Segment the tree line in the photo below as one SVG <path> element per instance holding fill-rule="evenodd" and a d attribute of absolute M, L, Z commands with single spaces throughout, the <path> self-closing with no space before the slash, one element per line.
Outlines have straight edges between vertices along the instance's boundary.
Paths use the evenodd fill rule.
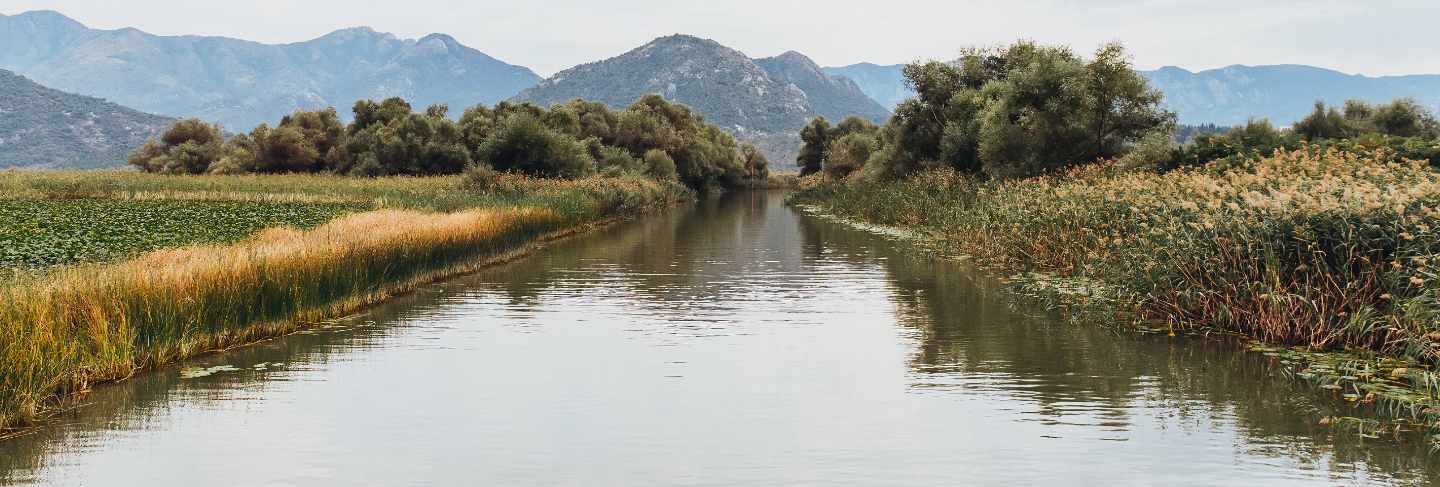
<path fill-rule="evenodd" d="M 342 123 L 335 108 L 313 111 L 301 110 L 283 117 L 275 127 L 263 123 L 247 133 L 226 137 L 219 126 L 196 119 L 181 120 L 131 154 L 128 162 L 147 172 L 178 174 L 323 173 L 357 176 L 430 175 L 457 174 L 471 167 L 550 178 L 574 178 L 592 175 L 644 174 L 658 179 L 675 180 L 695 188 L 740 186 L 747 180 L 765 179 L 769 176 L 768 162 L 756 147 L 744 145 L 685 106 L 649 94 L 623 110 L 615 111 L 600 103 L 577 100 L 547 108 L 528 103 L 503 102 L 493 107 L 478 105 L 467 109 L 455 121 L 444 104 L 416 111 L 402 98 L 356 101 L 351 123 Z"/>
<path fill-rule="evenodd" d="M 1430 112 L 1410 98 L 1377 105 L 1352 100 L 1337 108 L 1317 103 L 1314 112 L 1289 128 L 1279 129 L 1263 118 L 1238 127 L 1177 126 L 1175 114 L 1162 108 L 1162 95 L 1135 71 L 1121 44 L 1104 44 L 1086 60 L 1067 48 L 1021 41 L 1008 46 L 966 49 L 954 62 L 924 62 L 907 65 L 902 72 L 917 96 L 898 105 L 892 118 L 880 127 L 853 116 L 833 125 L 821 116 L 801 130 L 802 149 L 796 161 L 803 175 L 823 172 L 830 177 L 897 178 L 924 169 L 945 167 L 989 178 L 1020 178 L 1056 172 L 1074 165 L 1117 159 L 1125 166 L 1159 170 L 1199 165 L 1229 157 L 1264 156 L 1279 150 L 1313 146 L 1368 151 L 1385 149 L 1402 158 L 1425 160 L 1440 166 L 1440 124 Z"/>
<path fill-rule="evenodd" d="M 1402 98 L 1387 103 L 1373 104 L 1358 100 L 1347 101 L 1342 107 L 1329 107 L 1318 101 L 1311 113 L 1288 128 L 1277 128 L 1267 119 L 1252 119 L 1243 125 L 1197 135 L 1187 144 L 1169 144 L 1162 141 L 1148 141 L 1136 150 L 1127 165 L 1153 166 L 1163 170 L 1237 158 L 1266 156 L 1278 150 L 1294 150 L 1302 147 L 1335 148 L 1355 152 L 1389 151 L 1396 158 L 1427 161 L 1433 166 L 1440 166 L 1440 123 L 1433 113 L 1411 98 Z"/>

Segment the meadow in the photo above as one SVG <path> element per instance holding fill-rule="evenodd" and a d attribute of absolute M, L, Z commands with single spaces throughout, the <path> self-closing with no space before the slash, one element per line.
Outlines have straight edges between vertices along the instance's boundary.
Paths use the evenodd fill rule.
<path fill-rule="evenodd" d="M 1387 152 L 1357 153 L 1311 148 L 1163 173 L 1123 169 L 1114 164 L 1084 166 L 1062 174 L 1018 180 L 987 181 L 948 170 L 932 170 L 901 180 L 812 181 L 794 200 L 839 216 L 877 224 L 908 227 L 924 233 L 924 238 L 986 266 L 1055 283 L 1125 309 L 1143 321 L 1179 331 L 1228 332 L 1273 344 L 1300 345 L 1307 350 L 1348 351 L 1394 358 L 1385 369 L 1369 371 L 1372 377 L 1406 381 L 1435 398 L 1437 379 L 1428 370 L 1440 361 L 1440 178 L 1424 161 L 1402 161 Z M 1361 388 L 1359 398 L 1370 399 Z"/>
<path fill-rule="evenodd" d="M 204 353 L 296 331 L 315 321 L 352 311 L 418 285 L 517 255 L 538 242 L 609 221 L 660 209 L 693 197 L 682 185 L 638 177 L 547 180 L 508 175 L 491 176 L 479 186 L 461 176 L 414 178 L 351 178 L 332 176 L 168 176 L 123 172 L 10 172 L 0 173 L 0 214 L 11 215 L 0 228 L 0 240 L 14 246 L 2 254 L 10 271 L 0 283 L 0 428 L 24 424 L 60 407 L 94 384 Z"/>

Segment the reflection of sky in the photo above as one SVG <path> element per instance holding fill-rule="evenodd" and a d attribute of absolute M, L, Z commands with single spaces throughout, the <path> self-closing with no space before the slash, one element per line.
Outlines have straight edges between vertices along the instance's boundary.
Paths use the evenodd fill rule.
<path fill-rule="evenodd" d="M 201 479 L 231 479 L 246 485 L 460 484 L 709 485 L 930 485 L 938 483 L 1153 484 L 1326 484 L 1384 476 L 1382 468 L 1426 461 L 1423 453 L 1386 446 L 1355 448 L 1312 438 L 1296 387 L 1219 346 L 1117 335 L 1104 329 L 1062 324 L 1041 313 L 1023 315 L 997 300 L 992 284 L 966 269 L 894 255 L 879 239 L 794 215 L 774 198 L 675 212 L 559 244 L 529 259 L 419 291 L 325 330 L 243 349 L 186 366 L 232 365 L 240 369 L 184 381 L 173 368 L 100 390 L 70 423 L 0 446 L 2 461 L 45 464 L 34 474 L 53 484 L 190 485 Z"/>

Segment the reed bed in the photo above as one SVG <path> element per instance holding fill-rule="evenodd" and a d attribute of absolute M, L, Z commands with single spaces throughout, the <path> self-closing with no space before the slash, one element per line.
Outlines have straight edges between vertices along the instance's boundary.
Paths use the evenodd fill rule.
<path fill-rule="evenodd" d="M 1130 303 L 1141 318 L 1183 328 L 1220 329 L 1271 342 L 1329 350 L 1344 348 L 1372 351 L 1430 365 L 1440 365 L 1440 238 L 1440 175 L 1419 161 L 1399 161 L 1386 152 L 1361 154 L 1304 148 L 1261 159 L 1162 174 L 1123 171 L 1112 165 L 1092 166 L 1061 175 L 1010 182 L 983 182 L 949 171 L 932 171 L 894 182 L 821 182 L 796 195 L 797 200 L 847 218 L 919 229 L 981 263 L 1011 271 L 1032 271 L 1104 286 L 1118 302 Z"/>
<path fill-rule="evenodd" d="M 458 178 L 405 178 L 366 180 L 320 176 L 275 176 L 166 178 L 122 172 L 116 183 L 74 173 L 4 173 L 0 187 L 29 192 L 3 194 L 3 198 L 126 198 L 133 194 L 168 195 L 163 199 L 186 200 L 197 192 L 254 195 L 249 201 L 273 202 L 265 194 L 332 195 L 377 209 L 350 213 L 309 229 L 284 227 L 265 229 L 241 241 L 163 249 L 116 263 L 66 265 L 39 273 L 17 274 L 0 280 L 0 429 L 29 422 L 95 383 L 127 377 L 135 371 L 293 331 L 315 321 L 341 314 L 441 277 L 465 271 L 525 249 L 534 242 L 600 222 L 665 207 L 693 196 L 681 186 L 640 178 L 595 178 L 557 182 L 506 176 L 486 192 L 463 188 Z"/>

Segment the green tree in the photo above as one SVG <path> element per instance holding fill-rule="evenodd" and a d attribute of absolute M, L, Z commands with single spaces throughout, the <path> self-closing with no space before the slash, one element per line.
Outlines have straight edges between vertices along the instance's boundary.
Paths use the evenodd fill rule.
<path fill-rule="evenodd" d="M 1316 141 L 1326 139 L 1339 139 L 1348 137 L 1354 132 L 1350 123 L 1341 112 L 1333 108 L 1327 108 L 1323 101 L 1317 101 L 1311 114 L 1294 124 L 1292 128 L 1302 139 L 1309 141 Z"/>
<path fill-rule="evenodd" d="M 592 173 L 595 164 L 584 144 L 565 134 L 548 127 L 538 119 L 527 114 L 518 114 L 508 117 L 493 135 L 480 148 L 480 159 L 497 170 L 518 172 L 539 177 L 561 177 L 570 178 L 583 176 Z"/>
<path fill-rule="evenodd" d="M 806 176 L 819 172 L 822 167 L 831 138 L 830 135 L 831 127 L 828 121 L 823 117 L 817 117 L 804 127 L 799 134 L 803 145 L 797 159 L 797 164 L 801 169 L 800 176 Z"/>
<path fill-rule="evenodd" d="M 159 140 L 150 140 L 130 155 L 129 163 L 144 171 L 169 174 L 199 174 L 207 172 L 211 164 L 220 159 L 225 140 L 218 125 L 211 124 L 193 118 L 177 121 L 162 134 Z"/>

